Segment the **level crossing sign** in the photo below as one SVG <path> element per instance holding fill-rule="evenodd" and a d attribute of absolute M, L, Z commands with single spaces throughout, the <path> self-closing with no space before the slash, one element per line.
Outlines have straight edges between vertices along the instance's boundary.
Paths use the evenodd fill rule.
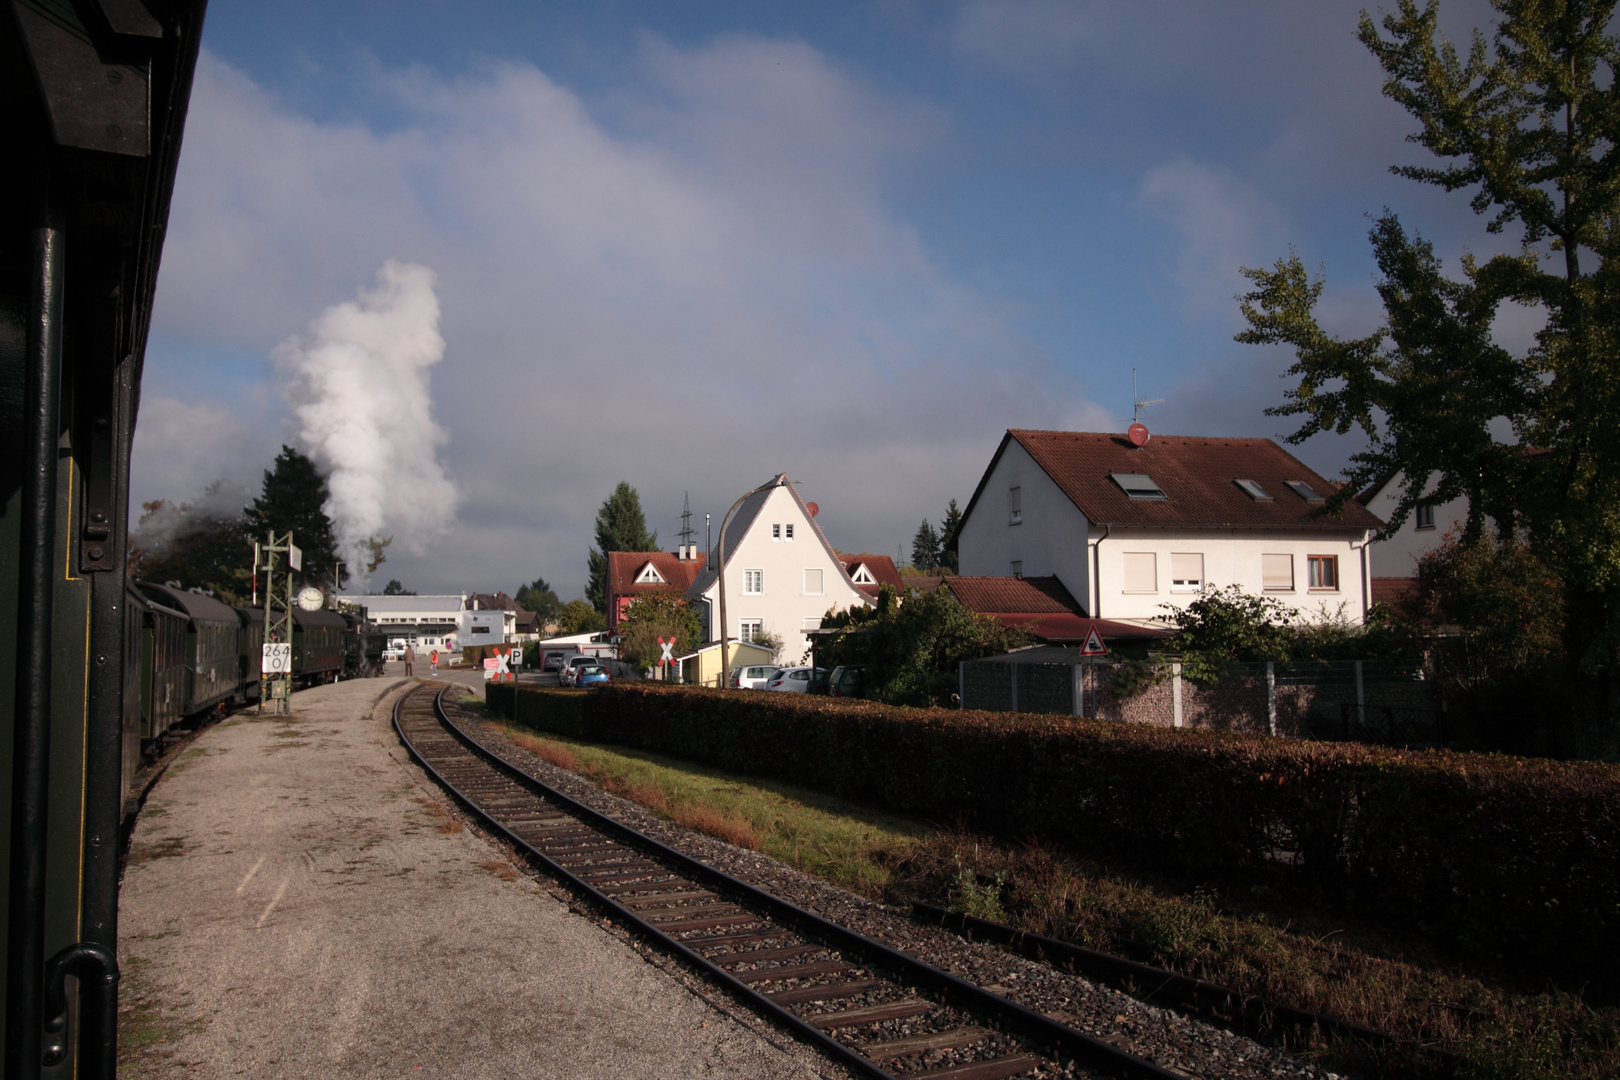
<path fill-rule="evenodd" d="M 485 681 L 501 682 L 514 680 L 509 667 L 509 654 L 504 651 L 500 651 L 484 659 L 484 675 Z"/>
<path fill-rule="evenodd" d="M 1106 655 L 1108 651 L 1100 636 L 1096 624 L 1092 623 L 1089 628 L 1089 632 L 1081 649 L 1081 656 L 1095 656 Z"/>
<path fill-rule="evenodd" d="M 661 648 L 660 663 L 673 663 L 673 647 L 676 642 L 676 638 L 665 639 L 659 636 L 657 640 Z"/>

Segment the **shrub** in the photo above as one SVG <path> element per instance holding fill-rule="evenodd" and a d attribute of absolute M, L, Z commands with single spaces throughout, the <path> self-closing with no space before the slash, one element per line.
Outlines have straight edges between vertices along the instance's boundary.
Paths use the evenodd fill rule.
<path fill-rule="evenodd" d="M 958 821 L 1009 836 L 1035 836 L 1137 865 L 1242 887 L 1263 884 L 1428 933 L 1432 938 L 1541 969 L 1606 976 L 1599 958 L 1620 948 L 1620 770 L 1608 765 L 1391 749 L 1026 715 L 898 708 L 873 703 L 789 695 L 760 695 L 648 684 L 617 684 L 588 692 L 518 689 L 518 722 L 584 739 L 646 749 L 745 773 L 774 777 L 938 821 Z"/>

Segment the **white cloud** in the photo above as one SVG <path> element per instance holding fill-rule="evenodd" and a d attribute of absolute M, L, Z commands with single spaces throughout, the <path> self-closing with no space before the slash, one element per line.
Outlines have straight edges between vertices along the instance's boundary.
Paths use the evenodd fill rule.
<path fill-rule="evenodd" d="M 909 537 L 922 513 L 938 519 L 949 496 L 965 501 L 1004 427 L 1057 425 L 1093 413 L 1076 386 L 984 301 L 937 270 L 912 229 L 884 204 L 884 176 L 927 147 L 944 123 L 925 109 L 879 95 L 802 45 L 734 38 L 688 53 L 654 41 L 644 48 L 636 80 L 597 109 L 613 115 L 612 130 L 575 94 L 528 64 L 492 64 L 475 76 L 447 80 L 416 70 L 380 82 L 406 123 L 391 132 L 300 117 L 208 55 L 199 67 L 157 305 L 157 340 L 222 343 L 268 355 L 273 344 L 364 282 L 388 258 L 434 268 L 446 353 L 434 377 L 435 412 L 452 437 L 444 458 L 461 491 L 456 534 L 421 558 L 395 553 L 383 573 L 420 588 L 509 587 L 539 571 L 569 593 L 580 587 L 595 509 L 620 477 L 639 488 L 654 528 L 669 535 L 684 490 L 701 513 L 783 469 L 825 508 L 835 544 L 884 550 Z"/>
<path fill-rule="evenodd" d="M 1139 189 L 1139 205 L 1169 228 L 1175 239 L 1174 266 L 1170 276 L 1181 289 L 1185 306 L 1193 314 L 1224 316 L 1229 323 L 1240 318 L 1233 296 L 1247 290 L 1248 282 L 1240 273 L 1243 266 L 1269 266 L 1282 246 L 1279 214 L 1250 186 L 1221 169 L 1185 160 L 1158 165 L 1146 172 Z"/>

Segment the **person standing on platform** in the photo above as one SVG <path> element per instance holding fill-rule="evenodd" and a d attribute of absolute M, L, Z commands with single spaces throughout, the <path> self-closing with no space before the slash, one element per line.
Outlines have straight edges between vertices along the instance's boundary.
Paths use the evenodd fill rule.
<path fill-rule="evenodd" d="M 436 678 L 437 670 L 438 654 L 436 649 L 432 649 L 430 654 L 431 674 Z"/>
<path fill-rule="evenodd" d="M 405 667 L 405 673 L 407 677 L 411 677 L 413 673 L 413 666 L 415 658 L 415 654 L 413 646 L 408 643 L 405 648 L 403 656 Z"/>

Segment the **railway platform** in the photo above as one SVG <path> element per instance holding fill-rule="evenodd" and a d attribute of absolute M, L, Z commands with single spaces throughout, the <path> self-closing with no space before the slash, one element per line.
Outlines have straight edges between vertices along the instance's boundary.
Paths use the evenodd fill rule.
<path fill-rule="evenodd" d="M 801 1078 L 843 1075 L 813 1052 L 724 1009 L 511 865 L 499 848 L 464 827 L 438 789 L 411 762 L 387 723 L 393 700 L 411 683 L 394 677 L 324 685 L 295 695 L 290 718 L 241 713 L 200 734 L 152 789 L 135 828 L 120 898 L 121 1077 L 440 1077 L 473 1078 L 718 1077 Z"/>

